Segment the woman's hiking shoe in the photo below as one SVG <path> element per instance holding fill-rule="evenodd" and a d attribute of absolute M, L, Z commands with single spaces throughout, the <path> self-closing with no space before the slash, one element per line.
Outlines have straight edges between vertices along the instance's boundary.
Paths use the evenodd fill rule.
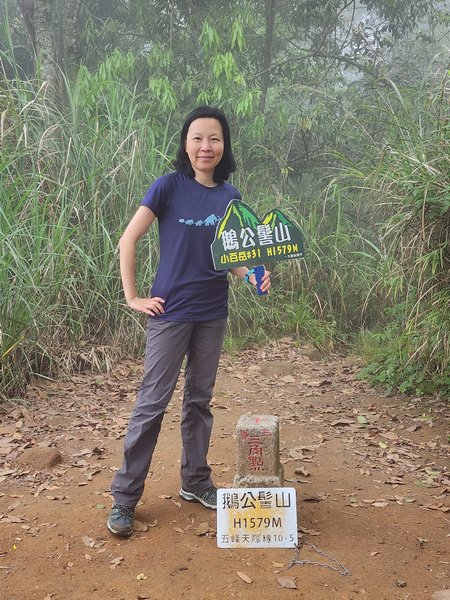
<path fill-rule="evenodd" d="M 113 505 L 107 521 L 107 527 L 109 531 L 115 535 L 122 537 L 127 537 L 132 536 L 134 519 L 134 508 L 124 506 L 114 503 Z"/>
<path fill-rule="evenodd" d="M 179 493 L 180 497 L 187 501 L 194 502 L 200 502 L 204 506 L 215 511 L 217 507 L 217 490 L 213 485 L 207 489 L 195 492 L 189 492 L 181 488 Z"/>

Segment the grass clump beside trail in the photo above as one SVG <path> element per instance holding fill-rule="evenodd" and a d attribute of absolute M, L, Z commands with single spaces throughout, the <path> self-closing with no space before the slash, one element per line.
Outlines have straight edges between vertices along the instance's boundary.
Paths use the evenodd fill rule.
<path fill-rule="evenodd" d="M 389 391 L 395 390 L 415 394 L 426 394 L 438 391 L 443 395 L 450 395 L 450 123 L 448 78 L 435 88 L 409 98 L 401 94 L 394 85 L 392 95 L 383 99 L 384 108 L 392 123 L 391 139 L 387 140 L 374 166 L 364 167 L 359 171 L 359 177 L 353 179 L 354 189 L 373 198 L 376 217 L 379 223 L 380 243 L 384 259 L 376 286 L 378 295 L 383 299 L 384 314 L 379 317 L 375 330 L 361 334 L 358 346 L 369 362 L 361 374 L 375 384 L 382 384 Z"/>
<path fill-rule="evenodd" d="M 114 84 L 81 68 L 75 83 L 66 82 L 66 105 L 60 108 L 50 100 L 46 86 L 33 81 L 5 80 L 1 86 L 2 118 L 0 124 L 0 393 L 6 397 L 19 393 L 33 374 L 48 377 L 82 368 L 105 368 L 122 355 L 139 353 L 143 348 L 145 318 L 128 310 L 123 299 L 118 266 L 117 241 L 151 181 L 169 169 L 177 141 L 168 133 L 179 130 L 179 117 L 146 91 L 140 92 L 124 74 L 133 67 L 128 56 L 115 54 L 110 65 L 98 73 L 121 68 L 120 76 L 114 72 Z M 323 171 L 319 183 L 300 192 L 295 182 L 285 187 L 281 209 L 300 224 L 305 236 L 307 259 L 270 265 L 273 275 L 273 294 L 260 300 L 245 284 L 233 280 L 230 290 L 230 319 L 227 348 L 263 342 L 277 336 L 293 335 L 326 351 L 348 343 L 362 330 L 358 345 L 368 356 L 367 378 L 392 390 L 417 393 L 449 390 L 449 189 L 448 116 L 444 115 L 445 85 L 433 94 L 416 95 L 413 107 L 395 90 L 383 93 L 376 104 L 365 108 L 386 121 L 385 133 L 356 165 L 343 157 L 333 157 L 333 165 L 340 165 L 337 178 Z M 259 214 L 276 204 L 263 179 L 260 188 L 241 168 L 236 184 Z M 157 264 L 157 245 L 153 234 L 140 245 L 137 278 L 146 294 Z M 244 125 L 236 134 L 238 156 L 246 156 Z"/>

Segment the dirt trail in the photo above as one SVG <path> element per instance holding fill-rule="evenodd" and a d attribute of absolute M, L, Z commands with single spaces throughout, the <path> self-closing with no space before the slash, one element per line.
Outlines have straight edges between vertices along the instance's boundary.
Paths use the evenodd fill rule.
<path fill-rule="evenodd" d="M 222 359 L 214 400 L 215 426 L 209 457 L 217 486 L 226 487 L 233 483 L 235 460 L 235 425 L 244 413 L 275 414 L 281 418 L 281 454 L 287 485 L 296 487 L 301 542 L 300 558 L 336 566 L 335 562 L 312 551 L 311 542 L 350 570 L 352 575 L 343 577 L 335 570 L 316 565 L 288 565 L 295 558 L 293 549 L 222 550 L 216 547 L 214 512 L 178 499 L 180 443 L 179 428 L 181 380 L 167 413 L 143 498 L 137 510 L 138 530 L 128 541 L 110 537 L 104 525 L 110 506 L 109 487 L 114 470 L 120 465 L 124 432 L 140 378 L 141 364 L 124 362 L 108 375 L 81 375 L 64 382 L 40 383 L 30 388 L 22 403 L 0 408 L 0 600 L 208 600 L 233 598 L 251 600 L 306 599 L 427 600 L 434 592 L 450 588 L 449 521 L 448 423 L 445 404 L 398 397 L 383 398 L 354 377 L 357 370 L 353 358 L 334 357 L 323 363 L 311 348 L 299 348 L 288 337 L 269 346 Z M 62 452 L 63 462 L 49 469 L 38 469 L 31 449 L 50 446 Z M 281 577 L 294 578 L 297 589 L 282 588 L 277 580 Z M 200 523 L 209 523 L 207 535 L 196 535 Z M 244 572 L 253 582 L 245 583 L 236 572 Z"/>

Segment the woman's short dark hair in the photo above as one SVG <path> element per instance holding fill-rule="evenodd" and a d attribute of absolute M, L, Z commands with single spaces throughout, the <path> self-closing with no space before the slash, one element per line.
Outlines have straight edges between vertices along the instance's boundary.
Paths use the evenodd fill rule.
<path fill-rule="evenodd" d="M 224 152 L 221 160 L 215 168 L 213 178 L 215 183 L 219 183 L 228 179 L 230 174 L 236 170 L 236 163 L 232 152 L 231 145 L 229 125 L 224 112 L 220 109 L 213 107 L 205 106 L 201 106 L 194 109 L 186 118 L 181 131 L 180 139 L 180 143 L 174 163 L 175 169 L 183 173 L 192 179 L 196 176 L 185 148 L 188 129 L 193 121 L 199 118 L 213 118 L 219 121 L 222 128 L 224 143 Z"/>

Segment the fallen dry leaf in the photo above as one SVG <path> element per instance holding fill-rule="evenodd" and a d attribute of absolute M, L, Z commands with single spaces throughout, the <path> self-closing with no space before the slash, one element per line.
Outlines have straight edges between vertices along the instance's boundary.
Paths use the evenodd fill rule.
<path fill-rule="evenodd" d="M 414 432 L 421 428 L 421 426 L 420 424 L 416 424 L 412 426 L 406 428 L 406 431 L 410 432 Z"/>
<path fill-rule="evenodd" d="M 148 529 L 148 525 L 138 520 L 134 520 L 134 522 L 133 526 L 135 531 L 142 532 L 146 532 Z"/>
<path fill-rule="evenodd" d="M 39 486 L 34 494 L 34 497 L 38 497 L 40 493 L 48 487 L 48 483 L 46 482 Z"/>
<path fill-rule="evenodd" d="M 177 527 L 173 527 L 173 530 L 179 533 L 184 533 L 184 530 L 181 528 Z"/>
<path fill-rule="evenodd" d="M 95 540 L 87 536 L 83 536 L 82 539 L 83 543 L 88 547 L 94 547 L 95 544 Z"/>
<path fill-rule="evenodd" d="M 297 448 L 291 448 L 288 453 L 290 457 L 296 459 L 300 460 L 304 458 L 304 455 L 301 449 Z"/>
<path fill-rule="evenodd" d="M 196 530 L 196 535 L 199 536 L 205 535 L 209 531 L 210 527 L 209 523 L 207 522 L 204 522 L 200 523 Z"/>
<path fill-rule="evenodd" d="M 110 568 L 113 569 L 121 563 L 124 559 L 123 555 L 115 558 L 110 561 Z"/>
<path fill-rule="evenodd" d="M 243 572 L 238 571 L 237 573 L 238 577 L 248 584 L 251 584 L 253 581 L 250 577 Z"/>
<path fill-rule="evenodd" d="M 420 508 L 422 508 L 426 510 L 432 510 L 441 511 L 445 513 L 449 512 L 450 511 L 450 507 L 442 505 L 444 504 L 442 503 L 441 503 L 433 505 L 431 504 L 424 504 L 420 505 Z"/>
<path fill-rule="evenodd" d="M 306 477 L 308 477 L 310 476 L 310 472 L 305 469 L 306 468 L 302 466 L 296 469 L 295 470 L 295 474 L 301 474 Z"/>
<path fill-rule="evenodd" d="M 416 538 L 419 542 L 420 547 L 423 548 L 425 543 L 429 543 L 429 541 L 430 540 L 419 537 L 416 537 Z"/>
<path fill-rule="evenodd" d="M 290 577 L 280 577 L 276 579 L 278 580 L 277 581 L 282 588 L 294 589 L 298 589 L 297 588 L 294 578 Z"/>
<path fill-rule="evenodd" d="M 22 523 L 24 522 L 22 518 L 11 515 L 9 516 L 4 516 L 0 517 L 0 521 L 4 523 Z"/>
<path fill-rule="evenodd" d="M 89 449 L 85 449 L 78 453 L 72 454 L 73 457 L 92 456 L 92 451 Z"/>
<path fill-rule="evenodd" d="M 9 496 L 12 498 L 18 499 L 6 508 L 6 511 L 9 512 L 13 510 L 18 507 L 21 503 L 21 500 L 17 498 L 20 498 L 24 496 L 12 495 Z"/>
<path fill-rule="evenodd" d="M 328 380 L 324 379 L 325 380 L 311 380 L 306 384 L 310 387 L 320 387 L 330 385 L 332 384 L 332 382 Z"/>
<path fill-rule="evenodd" d="M 340 426 L 338 425 L 344 426 L 348 426 L 354 424 L 354 420 L 352 419 L 337 419 L 331 423 L 331 426 Z"/>
<path fill-rule="evenodd" d="M 317 531 L 301 527 L 298 527 L 298 531 L 302 533 L 304 533 L 311 536 L 317 536 L 321 535 L 321 533 Z"/>

